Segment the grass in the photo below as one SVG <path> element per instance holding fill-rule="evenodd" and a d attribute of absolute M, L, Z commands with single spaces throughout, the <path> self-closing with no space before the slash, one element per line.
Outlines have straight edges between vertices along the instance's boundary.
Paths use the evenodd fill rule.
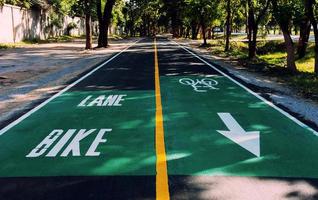
<path fill-rule="evenodd" d="M 41 41 L 38 43 L 44 43 L 42 42 L 46 43 L 49 42 L 47 43 L 54 42 L 69 42 L 74 41 L 72 40 L 79 37 L 70 36 L 66 35 L 62 35 L 62 36 L 53 37 L 46 39 L 48 40 Z"/>
<path fill-rule="evenodd" d="M 21 41 L 23 42 L 9 43 L 0 43 L 0 49 L 3 49 L 16 48 L 28 45 L 37 44 L 53 43 L 64 42 L 71 42 L 75 40 L 73 39 L 85 39 L 85 35 L 77 36 L 73 36 L 63 35 L 61 36 L 53 37 L 43 40 L 36 38 L 29 40 L 30 39 Z M 113 34 L 109 36 L 109 39 L 118 40 L 123 39 L 121 36 Z M 96 39 L 95 35 L 94 37 L 93 35 L 93 39 Z"/>
<path fill-rule="evenodd" d="M 7 43 L 0 43 L 0 49 L 16 48 L 16 45 L 15 44 Z"/>
<path fill-rule="evenodd" d="M 253 60 L 248 60 L 248 46 L 247 42 L 235 41 L 232 40 L 231 45 L 231 50 L 228 52 L 224 52 L 224 39 L 217 39 L 209 41 L 210 46 L 208 49 L 215 55 L 232 59 L 239 61 L 238 63 L 248 68 L 249 69 L 268 76 L 275 77 L 279 78 L 279 80 L 291 86 L 296 89 L 295 92 L 304 96 L 304 97 L 313 99 L 318 101 L 318 76 L 314 74 L 314 44 L 310 43 L 307 50 L 308 51 L 305 57 L 301 59 L 296 60 L 296 65 L 299 72 L 298 74 L 290 74 L 286 69 L 286 60 L 287 54 L 284 50 L 285 48 L 284 41 L 270 41 L 262 40 L 258 43 L 257 58 Z"/>
<path fill-rule="evenodd" d="M 21 47 L 23 46 L 35 44 L 55 43 L 60 42 L 71 42 L 75 39 L 85 39 L 85 36 L 72 36 L 62 35 L 64 36 L 52 37 L 51 37 L 47 39 L 43 40 L 37 38 L 25 40 L 21 41 L 23 42 L 9 43 L 0 43 L 0 49 L 4 49 Z"/>
<path fill-rule="evenodd" d="M 271 52 L 273 53 L 269 53 L 264 55 L 260 55 L 259 58 L 270 65 L 275 65 L 277 67 L 284 67 L 286 64 L 286 58 L 287 54 L 284 52 Z"/>
<path fill-rule="evenodd" d="M 239 58 L 246 58 L 248 54 L 247 53 L 247 46 L 245 43 L 237 41 L 233 42 L 231 42 L 231 49 L 229 52 L 225 52 L 224 49 L 224 45 L 225 45 L 223 40 L 211 40 L 213 41 L 209 41 L 210 46 L 209 49 L 213 54 L 216 54 L 220 56 L 232 57 Z"/>
<path fill-rule="evenodd" d="M 21 41 L 23 42 L 9 43 L 0 43 L 0 49 L 3 49 L 16 48 L 27 45 L 32 44 L 31 42 L 25 41 Z"/>

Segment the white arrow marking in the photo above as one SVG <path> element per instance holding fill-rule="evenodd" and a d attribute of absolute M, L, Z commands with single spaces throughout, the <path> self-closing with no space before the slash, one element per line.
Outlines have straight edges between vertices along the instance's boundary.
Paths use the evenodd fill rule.
<path fill-rule="evenodd" d="M 250 152 L 254 154 L 255 156 L 260 157 L 260 132 L 258 131 L 254 131 L 246 132 L 233 117 L 230 113 L 218 113 L 219 116 L 225 124 L 229 130 L 230 131 L 226 131 L 216 130 L 220 133 L 231 140 Z"/>

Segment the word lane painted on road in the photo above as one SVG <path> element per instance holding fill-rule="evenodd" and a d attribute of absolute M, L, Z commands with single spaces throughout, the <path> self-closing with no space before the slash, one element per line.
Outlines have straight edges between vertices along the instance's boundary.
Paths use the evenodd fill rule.
<path fill-rule="evenodd" d="M 81 130 L 74 129 L 70 129 L 66 131 L 59 129 L 55 129 L 38 144 L 26 157 L 34 158 L 35 157 L 39 157 L 46 153 L 53 144 L 59 139 L 59 140 L 51 150 L 44 156 L 49 157 L 56 157 L 65 145 L 70 141 L 70 142 L 64 150 L 60 155 L 61 157 L 74 156 L 82 156 L 80 148 L 81 147 L 80 142 L 85 139 L 92 134 L 97 134 L 84 156 L 99 156 L 101 152 L 97 152 L 96 150 L 99 144 L 104 143 L 107 141 L 104 137 L 105 133 L 113 131 L 110 129 L 100 129 L 98 132 L 97 129 L 79 129 Z M 75 135 L 72 140 L 71 139 L 73 135 Z"/>
<path fill-rule="evenodd" d="M 105 96 L 107 95 L 102 95 L 95 97 L 92 95 L 90 95 L 86 97 L 78 104 L 78 107 L 91 107 L 96 106 L 100 107 L 109 106 L 122 106 L 122 102 L 124 101 L 124 97 L 128 96 L 126 95 L 111 95 Z"/>

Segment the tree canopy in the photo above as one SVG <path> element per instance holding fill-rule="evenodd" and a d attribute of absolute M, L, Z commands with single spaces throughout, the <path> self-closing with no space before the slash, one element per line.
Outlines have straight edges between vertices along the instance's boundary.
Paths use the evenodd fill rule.
<path fill-rule="evenodd" d="M 0 0 L 0 5 L 6 4 L 10 4 L 32 9 L 51 9 L 55 15 L 56 20 L 60 19 L 56 16 L 67 15 L 89 18 L 85 23 L 89 23 L 86 30 L 90 34 L 91 20 L 98 21 L 99 26 L 98 41 L 98 47 L 107 47 L 108 43 L 108 31 L 110 27 L 120 30 L 123 35 L 130 36 L 153 36 L 159 33 L 171 33 L 173 37 L 182 37 L 196 39 L 199 37 L 203 39 L 203 43 L 207 46 L 207 39 L 214 38 L 216 32 L 224 31 L 226 43 L 224 50 L 229 52 L 230 46 L 230 39 L 233 32 L 237 32 L 246 33 L 248 42 L 249 55 L 249 59 L 254 59 L 257 55 L 257 48 L 258 44 L 257 40 L 259 33 L 268 34 L 272 30 L 279 29 L 284 37 L 287 55 L 287 66 L 290 71 L 296 72 L 295 63 L 296 56 L 295 53 L 296 48 L 299 59 L 305 56 L 310 30 L 312 26 L 316 40 L 316 73 L 318 73 L 318 33 L 317 22 L 318 12 L 317 5 L 315 0 L 172 0 L 86 0 L 82 1 L 78 0 Z M 291 37 L 292 29 L 300 33 L 300 37 L 297 48 L 295 42 Z"/>

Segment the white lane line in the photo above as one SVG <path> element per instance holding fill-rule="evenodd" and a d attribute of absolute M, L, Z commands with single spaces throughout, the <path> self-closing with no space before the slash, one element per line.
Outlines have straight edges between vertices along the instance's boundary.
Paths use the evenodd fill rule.
<path fill-rule="evenodd" d="M 300 126 L 310 131 L 315 135 L 318 136 L 318 135 L 317 131 L 316 131 L 297 119 L 291 115 L 275 105 L 271 102 L 267 100 L 251 90 L 234 79 L 214 66 L 209 63 L 196 54 L 186 48 L 178 43 L 174 41 L 173 42 L 186 51 L 213 69 L 232 81 L 259 99 L 263 101 L 267 104 L 281 113 L 293 121 Z"/>
<path fill-rule="evenodd" d="M 63 89 L 48 99 L 37 106 L 20 117 L 14 121 L 7 125 L 7 126 L 0 130 L 0 136 L 25 119 L 35 112 L 40 109 L 51 101 L 53 100 L 83 80 L 98 70 L 103 67 L 121 54 L 131 47 L 143 39 L 140 39 L 138 40 L 121 51 L 109 59 L 92 70 L 80 78 Z"/>

